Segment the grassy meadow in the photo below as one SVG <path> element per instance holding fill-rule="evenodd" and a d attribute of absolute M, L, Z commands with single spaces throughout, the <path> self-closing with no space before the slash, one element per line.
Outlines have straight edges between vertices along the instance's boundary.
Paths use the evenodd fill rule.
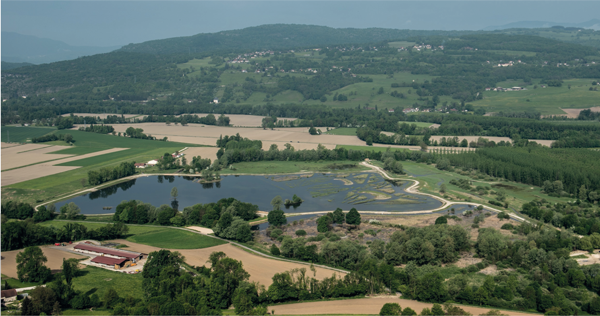
<path fill-rule="evenodd" d="M 340 135 L 355 136 L 356 134 L 357 128 L 342 128 L 344 127 L 340 128 L 332 129 L 330 130 L 325 132 L 324 134 L 335 135 Z"/>
<path fill-rule="evenodd" d="M 261 161 L 257 162 L 245 162 L 233 164 L 235 169 L 233 170 L 225 169 L 221 171 L 221 175 L 230 174 L 279 174 L 288 173 L 311 172 L 334 172 L 338 171 L 343 172 L 368 170 L 367 168 L 359 165 L 357 161 L 330 161 L 308 162 L 286 161 Z M 333 165 L 348 165 L 346 164 L 356 165 L 355 167 L 344 169 L 335 169 Z"/>
<path fill-rule="evenodd" d="M 135 298 L 143 298 L 143 289 L 142 284 L 143 278 L 141 274 L 128 274 L 120 272 L 112 271 L 96 267 L 88 266 L 79 271 L 78 276 L 73 279 L 73 286 L 76 291 L 81 291 L 90 295 L 92 294 L 96 294 L 102 299 L 105 293 L 108 289 L 113 288 L 118 293 L 120 297 L 124 297 L 131 296 Z"/>
<path fill-rule="evenodd" d="M 151 225 L 127 225 L 129 229 L 127 240 L 133 242 L 161 248 L 172 249 L 197 249 L 206 248 L 218 245 L 225 244 L 226 242 L 196 233 L 175 228 Z M 39 225 L 60 228 L 72 221 L 53 220 L 41 223 Z M 96 229 L 106 225 L 106 223 L 100 223 L 84 221 L 77 221 L 77 223 L 83 224 L 89 229 Z"/>

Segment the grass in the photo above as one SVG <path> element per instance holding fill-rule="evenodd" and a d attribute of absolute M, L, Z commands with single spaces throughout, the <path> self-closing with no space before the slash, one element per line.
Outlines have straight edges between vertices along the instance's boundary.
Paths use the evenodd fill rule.
<path fill-rule="evenodd" d="M 180 249 L 197 249 L 210 247 L 226 243 L 226 242 L 196 233 L 170 227 L 150 225 L 127 225 L 129 229 L 127 240 L 133 242 L 161 248 Z M 61 228 L 72 221 L 66 221 L 54 220 L 40 223 L 40 225 Z M 81 221 L 77 221 L 90 229 L 96 229 L 105 226 L 105 223 L 100 223 Z"/>
<path fill-rule="evenodd" d="M 12 278 L 2 274 L 1 277 L 1 284 L 4 285 L 5 281 L 8 283 L 11 288 L 22 288 L 36 286 L 42 284 L 40 283 L 22 282 L 17 279 Z"/>
<path fill-rule="evenodd" d="M 73 286 L 76 291 L 80 291 L 91 294 L 95 293 L 102 299 L 106 291 L 111 288 L 115 289 L 121 298 L 122 297 L 131 296 L 135 298 L 143 298 L 143 289 L 142 284 L 143 278 L 141 274 L 128 274 L 90 266 L 87 267 L 79 271 L 79 276 L 73 279 Z"/>
<path fill-rule="evenodd" d="M 93 309 L 91 312 L 89 309 L 78 310 L 74 309 L 67 309 L 62 311 L 62 315 L 111 315 L 112 311 L 106 309 L 101 308 L 97 309 Z"/>
<path fill-rule="evenodd" d="M 365 151 L 384 152 L 388 150 L 388 147 L 380 147 L 366 146 L 346 145 L 337 145 L 336 148 L 344 148 L 348 150 L 363 151 Z M 392 151 L 397 150 L 407 150 L 409 149 L 395 148 L 391 148 Z"/>
<path fill-rule="evenodd" d="M 409 125 L 415 124 L 416 126 L 421 128 L 424 127 L 429 127 L 433 124 L 432 123 L 422 122 L 413 122 L 403 121 L 399 121 L 398 124 L 402 124 L 405 123 Z"/>
<path fill-rule="evenodd" d="M 80 168 L 11 185 L 2 188 L 2 199 L 14 199 L 32 204 L 55 198 L 64 194 L 75 192 L 89 187 L 85 181 L 89 170 L 97 170 L 103 167 L 113 167 L 127 161 L 147 161 L 163 156 L 166 152 L 171 153 L 186 147 L 200 147 L 197 145 L 174 142 L 167 142 L 137 139 L 71 130 L 66 131 L 60 131 L 56 133 L 71 133 L 76 141 L 74 147 L 56 152 L 67 154 L 81 154 L 114 148 L 129 148 L 121 151 L 73 161 L 62 164 L 59 166 L 76 166 Z M 81 184 L 84 179 L 84 185 Z"/>
<path fill-rule="evenodd" d="M 1 142 L 7 142 L 10 138 L 10 142 L 23 143 L 29 141 L 33 138 L 39 137 L 47 134 L 57 130 L 55 128 L 47 127 L 33 127 L 11 126 L 1 126 Z"/>
<path fill-rule="evenodd" d="M 360 166 L 354 161 L 331 161 L 309 162 L 281 161 L 262 161 L 258 162 L 246 162 L 233 164 L 236 170 L 222 170 L 221 174 L 272 174 L 295 173 L 306 171 L 319 172 L 334 172 L 339 171 L 343 172 L 354 171 L 359 171 L 366 170 L 366 167 Z M 349 169 L 335 169 L 329 168 L 335 165 L 353 164 L 357 166 Z"/>
<path fill-rule="evenodd" d="M 501 111 L 508 112 L 514 111 L 521 112 L 526 109 L 529 111 L 538 111 L 544 115 L 561 114 L 566 114 L 559 108 L 587 108 L 596 106 L 600 106 L 600 92 L 596 91 L 588 91 L 591 86 L 592 79 L 572 79 L 568 80 L 564 80 L 562 87 L 552 87 L 542 88 L 537 79 L 533 83 L 539 86 L 535 90 L 532 85 L 525 87 L 529 90 L 522 91 L 502 92 L 487 91 L 483 93 L 483 99 L 471 102 L 475 106 L 483 106 L 487 112 L 497 112 Z M 522 81 L 507 81 L 498 84 L 502 86 L 510 87 L 515 86 L 523 86 Z"/>
<path fill-rule="evenodd" d="M 137 243 L 163 248 L 174 249 L 197 249 L 211 247 L 227 243 L 217 239 L 186 231 L 177 229 L 166 229 L 132 236 L 126 239 Z"/>
<path fill-rule="evenodd" d="M 337 129 L 333 129 L 326 132 L 323 134 L 336 135 L 345 135 L 356 136 L 356 132 L 357 128 L 335 128 Z"/>

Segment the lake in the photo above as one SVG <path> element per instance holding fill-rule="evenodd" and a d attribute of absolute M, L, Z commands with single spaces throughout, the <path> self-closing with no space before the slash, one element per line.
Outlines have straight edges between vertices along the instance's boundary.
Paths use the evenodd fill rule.
<path fill-rule="evenodd" d="M 403 190 L 412 182 L 389 182 L 376 173 L 320 174 L 305 175 L 283 175 L 275 176 L 235 175 L 222 176 L 221 182 L 205 184 L 198 183 L 198 178 L 183 176 L 151 176 L 138 178 L 64 201 L 56 203 L 57 210 L 66 203 L 73 202 L 81 208 L 83 214 L 99 214 L 112 213 L 118 204 L 126 200 L 139 200 L 157 207 L 163 204 L 170 205 L 172 199 L 170 193 L 173 187 L 177 187 L 178 193 L 179 210 L 198 203 L 207 204 L 225 198 L 233 197 L 241 201 L 258 205 L 260 210 L 268 211 L 272 209 L 270 202 L 278 194 L 283 200 L 291 199 L 295 193 L 304 201 L 299 207 L 283 208 L 286 213 L 296 213 L 334 210 L 338 207 L 347 210 L 353 207 L 360 211 L 382 211 L 401 212 L 434 209 L 441 206 L 441 202 L 430 197 L 407 193 Z"/>

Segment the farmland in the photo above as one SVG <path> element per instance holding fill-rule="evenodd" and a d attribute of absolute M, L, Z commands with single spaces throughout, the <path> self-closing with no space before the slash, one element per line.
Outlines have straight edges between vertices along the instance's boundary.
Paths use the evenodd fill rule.
<path fill-rule="evenodd" d="M 57 130 L 49 127 L 33 127 L 11 126 L 2 126 L 1 128 L 2 142 L 6 142 L 10 140 L 10 142 L 18 142 L 23 143 L 29 141 L 33 138 L 39 137 Z"/>

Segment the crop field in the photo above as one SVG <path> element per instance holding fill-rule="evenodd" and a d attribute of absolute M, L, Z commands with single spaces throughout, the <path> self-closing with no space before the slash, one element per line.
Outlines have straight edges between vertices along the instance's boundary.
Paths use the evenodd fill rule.
<path fill-rule="evenodd" d="M 250 281 L 258 282 L 262 285 L 269 286 L 272 282 L 273 275 L 296 268 L 306 268 L 308 271 L 310 266 L 297 263 L 287 262 L 263 257 L 246 251 L 230 244 L 226 244 L 208 248 L 193 250 L 182 249 L 177 251 L 181 253 L 185 258 L 186 263 L 195 266 L 204 266 L 211 267 L 207 261 L 211 253 L 221 251 L 231 258 L 242 261 L 243 267 L 250 275 Z M 160 250 L 161 248 L 138 244 L 125 240 L 114 241 L 128 245 L 128 250 L 146 253 Z M 334 271 L 316 267 L 316 278 L 321 280 L 334 274 Z"/>
<path fill-rule="evenodd" d="M 64 149 L 69 149 L 69 147 L 63 146 L 49 146 L 51 145 L 41 144 L 20 144 L 6 148 L 3 148 L 1 153 L 2 157 L 2 169 L 3 171 L 29 165 L 41 162 L 71 157 L 69 154 L 58 154 L 55 152 Z"/>
<path fill-rule="evenodd" d="M 186 147 L 193 147 L 197 145 L 173 142 L 166 142 L 136 139 L 71 130 L 64 130 L 57 133 L 70 133 L 74 136 L 76 146 L 66 149 L 69 152 L 85 153 L 93 152 L 89 155 L 76 156 L 52 162 L 61 166 L 45 166 L 40 164 L 24 167 L 29 169 L 27 178 L 23 172 L 24 168 L 3 172 L 2 176 L 3 182 L 2 199 L 16 199 L 34 204 L 70 192 L 86 188 L 87 184 L 81 180 L 86 179 L 88 171 L 108 166 L 115 166 L 125 161 L 147 161 L 163 156 L 166 152 L 171 153 Z M 24 182 L 9 184 L 11 182 L 3 183 L 11 179 Z"/>
<path fill-rule="evenodd" d="M 424 122 L 415 122 L 403 121 L 399 121 L 398 124 L 404 124 L 404 123 L 409 125 L 413 125 L 414 124 L 418 127 L 422 128 L 423 127 L 430 127 L 435 124 Z"/>
<path fill-rule="evenodd" d="M 39 137 L 47 134 L 57 130 L 55 128 L 47 127 L 34 127 L 12 126 L 1 126 L 1 142 L 8 142 L 10 139 L 10 142 L 21 142 L 21 143 L 29 141 L 33 138 Z"/>
<path fill-rule="evenodd" d="M 540 84 L 536 83 L 539 87 L 535 90 L 533 85 L 525 87 L 529 90 L 501 92 L 487 91 L 483 93 L 484 99 L 471 102 L 474 106 L 483 106 L 487 112 L 522 112 L 525 108 L 529 111 L 538 111 L 544 115 L 563 115 L 566 113 L 560 108 L 574 108 L 583 109 L 593 107 L 600 106 L 600 91 L 589 91 L 592 79 L 571 79 L 565 80 L 561 87 L 550 87 L 542 88 Z M 521 82 L 506 82 L 506 86 L 517 86 Z"/>
<path fill-rule="evenodd" d="M 42 251 L 48 260 L 45 264 L 47 267 L 54 270 L 61 269 L 63 258 L 67 259 L 72 258 L 80 259 L 81 258 L 86 258 L 88 257 L 76 254 L 61 250 L 57 247 L 51 246 L 41 246 Z M 18 278 L 17 269 L 16 258 L 17 254 L 23 251 L 23 249 L 20 250 L 6 251 L 1 252 L 3 258 L 1 262 L 2 268 L 2 274 L 12 278 Z"/>
<path fill-rule="evenodd" d="M 274 310 L 276 315 L 312 315 L 317 314 L 348 315 L 377 315 L 385 303 L 396 303 L 400 305 L 402 309 L 409 307 L 419 313 L 425 308 L 431 308 L 433 304 L 421 302 L 414 300 L 401 299 L 395 296 L 384 296 L 358 299 L 347 299 L 331 301 L 324 301 L 290 304 L 276 305 L 268 308 Z M 459 305 L 464 310 L 474 315 L 480 315 L 488 312 L 491 308 Z M 518 316 L 533 315 L 528 313 L 511 311 L 505 311 L 502 313 Z"/>
<path fill-rule="evenodd" d="M 326 132 L 325 133 L 325 134 L 332 135 L 344 135 L 355 136 L 357 128 L 335 128 L 337 129 L 332 129 Z"/>

